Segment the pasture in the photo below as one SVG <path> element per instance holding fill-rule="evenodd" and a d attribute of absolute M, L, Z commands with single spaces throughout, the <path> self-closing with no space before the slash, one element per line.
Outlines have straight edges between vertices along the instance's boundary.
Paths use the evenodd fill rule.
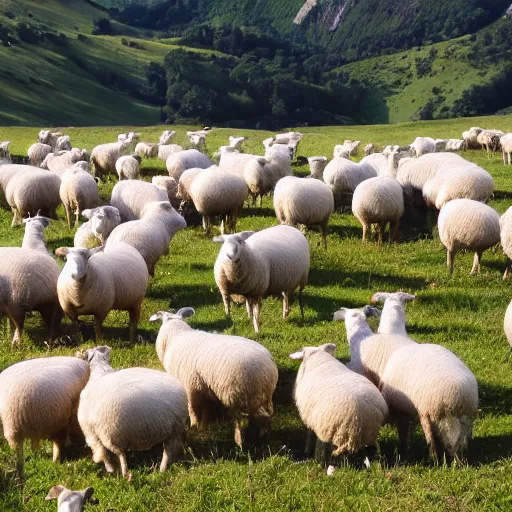
<path fill-rule="evenodd" d="M 350 213 L 336 213 L 331 220 L 327 252 L 321 246 L 320 233 L 308 231 L 312 266 L 305 294 L 305 317 L 303 322 L 296 302 L 287 321 L 281 319 L 281 302 L 270 298 L 263 302 L 260 334 L 256 336 L 243 306 L 234 308 L 231 319 L 226 318 L 212 272 L 219 246 L 203 235 L 201 226 L 190 226 L 173 237 L 170 254 L 159 261 L 143 306 L 136 345 L 128 343 L 128 313 L 111 312 L 104 324 L 104 343 L 112 347 L 111 361 L 115 368 L 138 366 L 162 369 L 154 348 L 158 327 L 148 321 L 155 311 L 191 306 L 197 311 L 188 321 L 195 328 L 244 336 L 259 341 L 271 351 L 281 372 L 270 443 L 265 456 L 252 458 L 234 445 L 232 427 L 228 422 L 215 424 L 206 430 L 189 432 L 187 453 L 163 475 L 157 472 L 162 449 L 128 455 L 133 478 L 130 483 L 118 476 L 106 476 L 103 467 L 93 463 L 87 447 L 71 447 L 61 464 L 51 463 L 51 443 L 44 443 L 40 453 L 26 447 L 25 485 L 17 488 L 14 477 L 14 456 L 4 439 L 0 439 L 0 511 L 56 511 L 56 503 L 43 501 L 50 486 L 60 483 L 77 490 L 93 485 L 99 505 L 87 504 L 85 511 L 250 511 L 409 510 L 463 511 L 505 510 L 511 507 L 510 474 L 512 467 L 512 362 L 506 361 L 507 345 L 503 332 L 503 315 L 512 296 L 511 283 L 502 280 L 505 258 L 500 246 L 483 253 L 481 275 L 469 276 L 473 254 L 458 254 L 454 275 L 450 278 L 445 264 L 446 253 L 435 232 L 408 232 L 400 243 L 378 247 L 373 243 L 361 244 L 362 227 Z M 441 344 L 456 353 L 475 374 L 479 382 L 480 408 L 466 462 L 458 466 L 436 465 L 429 459 L 423 434 L 418 427 L 412 441 L 412 462 L 405 464 L 398 459 L 398 437 L 394 427 L 384 426 L 380 436 L 380 457 L 374 458 L 366 469 L 362 455 L 339 461 L 335 475 L 328 477 L 324 468 L 302 457 L 306 431 L 288 395 L 298 364 L 287 356 L 304 346 L 333 342 L 337 344 L 336 356 L 345 362 L 349 359 L 344 323 L 332 323 L 332 313 L 341 306 L 358 307 L 365 305 L 375 291 L 396 291 L 400 288 L 419 297 L 407 306 L 407 330 L 414 340 Z M 378 145 L 411 143 L 416 136 L 459 137 L 462 131 L 473 125 L 512 131 L 512 116 L 374 126 L 299 128 L 305 135 L 299 146 L 298 156 L 332 155 L 333 146 L 351 138 Z M 83 339 L 74 338 L 68 319 L 62 323 L 62 337 L 50 346 L 37 313 L 27 319 L 23 343 L 11 348 L 6 320 L 1 323 L 0 370 L 22 359 L 52 355 L 71 355 L 77 350 L 94 346 L 92 317 L 84 319 Z M 462 155 L 484 167 L 495 179 L 495 193 L 490 205 L 502 214 L 512 203 L 512 168 L 503 166 L 500 153 L 488 157 L 481 151 L 468 151 Z M 73 145 L 91 150 L 96 144 L 113 141 L 130 127 L 64 128 Z M 206 140 L 211 154 L 232 135 L 249 136 L 243 151 L 260 154 L 269 132 L 215 128 Z M 277 224 L 271 198 L 264 199 L 262 208 L 243 208 L 237 230 L 258 230 Z M 0 141 L 11 140 L 11 155 L 25 155 L 29 146 L 36 141 L 39 128 L 0 127 Z M 46 231 L 47 245 L 52 252 L 59 246 L 72 245 L 74 232 L 67 228 L 63 208 L 59 207 L 59 217 Z M 21 246 L 23 228 L 10 229 L 11 213 L 0 209 L 0 246 Z M 156 141 L 164 128 L 177 129 L 176 143 L 186 143 L 185 126 L 135 128 L 143 140 Z M 164 161 L 143 160 L 143 179 L 166 173 Z M 105 204 L 115 181 L 113 177 L 99 188 Z M 308 165 L 293 167 L 296 175 L 306 175 Z"/>

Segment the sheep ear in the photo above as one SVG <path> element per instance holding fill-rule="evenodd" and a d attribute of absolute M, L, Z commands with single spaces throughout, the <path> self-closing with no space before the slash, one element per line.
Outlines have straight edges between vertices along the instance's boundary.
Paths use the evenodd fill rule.
<path fill-rule="evenodd" d="M 325 352 L 327 352 L 332 355 L 334 355 L 336 348 L 336 344 L 332 343 L 327 343 L 318 348 L 322 348 Z"/>
<path fill-rule="evenodd" d="M 347 308 L 341 308 L 333 314 L 333 321 L 344 321 L 346 316 Z"/>
<path fill-rule="evenodd" d="M 67 256 L 68 252 L 68 248 L 66 247 L 60 247 L 56 249 L 55 250 L 55 255 L 59 258 L 63 259 Z"/>
<path fill-rule="evenodd" d="M 193 308 L 189 307 L 179 309 L 175 314 L 183 319 L 191 316 L 195 314 L 195 310 Z"/>
<path fill-rule="evenodd" d="M 93 487 L 89 487 L 82 491 L 81 492 L 84 503 L 85 502 L 89 500 L 90 500 L 94 492 L 94 488 Z"/>
<path fill-rule="evenodd" d="M 365 306 L 364 306 L 362 310 L 364 314 L 367 318 L 372 317 L 381 317 L 381 313 L 377 308 L 367 305 Z"/>
<path fill-rule="evenodd" d="M 90 219 L 91 218 L 93 214 L 96 209 L 86 209 L 81 212 L 81 214 L 82 216 L 88 219 Z"/>
<path fill-rule="evenodd" d="M 95 348 L 96 351 L 108 357 L 109 357 L 112 350 L 111 347 L 107 346 L 100 346 Z"/>
<path fill-rule="evenodd" d="M 256 232 L 252 231 L 243 231 L 237 234 L 237 236 L 243 241 L 244 241 L 254 234 Z"/>
<path fill-rule="evenodd" d="M 302 360 L 304 356 L 304 349 L 303 349 L 300 351 L 296 352 L 289 355 L 290 358 L 294 360 Z"/>
<path fill-rule="evenodd" d="M 45 496 L 45 500 L 48 500 L 57 499 L 62 492 L 66 490 L 66 488 L 62 485 L 54 485 L 49 491 L 46 497 Z"/>
<path fill-rule="evenodd" d="M 51 223 L 51 220 L 48 218 L 43 216 L 39 216 L 38 219 L 43 225 L 44 227 L 48 227 Z"/>
<path fill-rule="evenodd" d="M 222 236 L 216 236 L 212 238 L 212 241 L 216 243 L 224 243 L 226 239 L 225 236 L 221 235 Z"/>
<path fill-rule="evenodd" d="M 406 293 L 404 292 L 397 292 L 398 297 L 399 297 L 402 302 L 409 302 L 416 299 L 417 298 L 415 295 Z"/>
<path fill-rule="evenodd" d="M 375 293 L 374 293 L 370 300 L 371 303 L 374 304 L 379 302 L 383 302 L 389 298 L 391 294 L 390 293 L 382 292 L 377 292 Z"/>
<path fill-rule="evenodd" d="M 158 311 L 149 318 L 150 323 L 151 322 L 155 322 L 159 321 L 163 322 L 164 317 L 166 312 L 162 311 Z"/>

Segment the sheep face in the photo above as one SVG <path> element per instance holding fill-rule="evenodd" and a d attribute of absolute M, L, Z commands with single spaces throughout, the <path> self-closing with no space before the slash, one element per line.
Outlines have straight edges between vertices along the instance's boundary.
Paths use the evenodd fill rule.
<path fill-rule="evenodd" d="M 243 253 L 245 242 L 255 231 L 245 231 L 240 233 L 231 235 L 224 235 L 212 238 L 214 242 L 223 243 L 223 244 L 218 257 L 221 260 L 227 260 L 235 263 L 239 261 Z"/>
<path fill-rule="evenodd" d="M 343 321 L 361 319 L 365 319 L 373 316 L 380 317 L 380 312 L 377 308 L 367 305 L 360 309 L 341 308 L 333 314 L 333 321 Z"/>
<path fill-rule="evenodd" d="M 102 240 L 106 238 L 115 227 L 121 223 L 121 220 L 119 212 L 117 208 L 110 206 L 104 206 L 93 209 L 83 210 L 82 215 L 90 220 L 91 230 L 96 237 Z"/>
<path fill-rule="evenodd" d="M 331 343 L 327 343 L 317 347 L 303 347 L 300 351 L 293 353 L 289 355 L 290 358 L 296 360 L 302 360 L 306 361 L 309 356 L 315 352 L 324 351 L 334 355 L 336 347 L 336 344 Z"/>
<path fill-rule="evenodd" d="M 6 158 L 10 158 L 9 149 L 10 141 L 6 141 L 1 143 L 0 144 L 0 159 Z"/>
<path fill-rule="evenodd" d="M 39 133 L 38 138 L 38 142 L 44 144 L 49 144 L 49 143 L 51 139 L 51 132 L 48 130 L 41 130 Z"/>
<path fill-rule="evenodd" d="M 82 279 L 87 275 L 88 262 L 89 258 L 103 247 L 99 248 L 92 249 L 78 248 L 67 248 L 65 252 L 67 260 L 62 272 L 70 275 L 72 279 L 77 281 Z"/>
<path fill-rule="evenodd" d="M 405 304 L 405 303 L 416 299 L 417 296 L 403 292 L 390 293 L 382 292 L 376 292 L 371 299 L 371 303 L 384 302 L 389 299 L 393 299 Z"/>
<path fill-rule="evenodd" d="M 23 219 L 23 223 L 26 224 L 27 229 L 28 228 L 30 224 L 30 227 L 37 228 L 42 231 L 43 230 L 50 225 L 51 222 L 49 218 L 42 216 L 36 215 L 38 216 Z"/>
<path fill-rule="evenodd" d="M 93 487 L 89 487 L 82 491 L 72 491 L 61 485 L 57 485 L 52 487 L 45 499 L 48 500 L 57 499 L 58 508 L 58 512 L 82 512 L 85 502 L 90 501 L 94 491 Z"/>
<path fill-rule="evenodd" d="M 182 321 L 186 318 L 191 316 L 195 314 L 195 310 L 190 307 L 184 307 L 175 312 L 159 311 L 151 316 L 149 319 L 150 322 L 160 322 L 163 324 L 169 321 L 178 320 Z"/>
<path fill-rule="evenodd" d="M 86 350 L 83 354 L 83 358 L 89 363 L 96 362 L 100 362 L 110 363 L 110 354 L 112 349 L 107 346 L 99 346 Z"/>

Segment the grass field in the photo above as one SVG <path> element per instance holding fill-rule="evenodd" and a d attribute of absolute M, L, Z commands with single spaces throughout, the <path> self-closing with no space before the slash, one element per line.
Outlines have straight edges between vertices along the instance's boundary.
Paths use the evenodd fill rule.
<path fill-rule="evenodd" d="M 51 464 L 51 445 L 46 442 L 37 454 L 26 447 L 26 482 L 23 488 L 14 486 L 14 456 L 4 440 L 0 440 L 0 511 L 49 511 L 57 508 L 43 499 L 51 485 L 61 483 L 72 489 L 93 486 L 100 504 L 87 506 L 86 511 L 127 511 L 327 511 L 338 510 L 369 511 L 406 510 L 429 511 L 492 511 L 511 509 L 510 476 L 512 469 L 512 363 L 506 362 L 507 346 L 502 327 L 504 312 L 512 296 L 509 283 L 502 280 L 504 257 L 500 247 L 484 252 L 481 276 L 469 276 L 472 254 L 459 254 L 453 278 L 447 275 L 444 250 L 438 238 L 420 234 L 401 243 L 382 247 L 361 243 L 361 227 L 351 214 L 336 213 L 332 218 L 327 253 L 319 246 L 320 234 L 308 232 L 312 261 L 309 283 L 305 291 L 305 318 L 302 322 L 296 303 L 287 322 L 280 318 L 280 302 L 270 298 L 263 303 L 260 335 L 256 336 L 243 308 L 235 308 L 231 319 L 225 318 L 220 295 L 214 283 L 213 266 L 219 248 L 194 225 L 178 233 L 171 243 L 171 253 L 160 261 L 144 302 L 137 345 L 127 342 L 127 314 L 111 312 L 105 323 L 105 343 L 111 346 L 113 367 L 145 366 L 162 369 L 154 350 L 157 328 L 147 320 L 155 311 L 192 305 L 197 312 L 189 321 L 196 328 L 245 336 L 263 343 L 273 354 L 281 374 L 281 391 L 293 380 L 298 364 L 287 355 L 305 345 L 337 342 L 337 355 L 343 362 L 350 358 L 343 323 L 332 323 L 332 313 L 342 306 L 358 307 L 367 303 L 375 291 L 394 291 L 400 288 L 419 295 L 407 308 L 408 333 L 417 341 L 440 343 L 456 353 L 476 375 L 480 391 L 480 408 L 466 462 L 458 467 L 436 465 L 429 460 L 423 434 L 418 428 L 413 438 L 414 463 L 404 464 L 397 460 L 397 430 L 387 425 L 380 434 L 381 456 L 365 469 L 360 455 L 343 462 L 331 478 L 314 462 L 301 459 L 306 432 L 294 408 L 281 393 L 274 418 L 268 456 L 252 459 L 233 443 L 231 426 L 221 422 L 202 432 L 190 432 L 188 454 L 165 474 L 156 473 L 162 450 L 130 455 L 128 463 L 134 475 L 131 484 L 116 476 L 107 477 L 102 467 L 93 463 L 87 448 L 73 447 L 61 464 Z M 330 155 L 335 144 L 354 138 L 379 145 L 411 142 L 416 136 L 459 137 L 462 131 L 473 125 L 512 131 L 512 116 L 378 126 L 301 128 L 306 135 L 299 147 L 299 156 Z M 23 359 L 48 355 L 72 355 L 77 347 L 75 338 L 65 345 L 46 346 L 46 333 L 37 314 L 27 320 L 23 345 L 12 348 L 8 340 L 7 322 L 1 325 L 0 369 Z M 487 169 L 495 179 L 496 191 L 490 204 L 502 213 L 512 204 L 512 175 L 497 155 L 490 158 L 474 150 L 463 155 Z M 115 140 L 117 134 L 131 127 L 65 128 L 74 145 L 90 149 L 98 143 Z M 270 199 L 265 200 L 262 209 L 244 209 L 237 229 L 260 229 L 277 224 Z M 40 128 L 0 128 L 0 140 L 12 140 L 11 153 L 25 154 Z M 65 225 L 63 209 L 59 209 L 59 217 L 46 232 L 49 249 L 72 244 L 73 234 Z M 0 245 L 20 246 L 24 230 L 10 228 L 11 213 L 0 209 Z M 266 132 L 243 130 L 235 132 L 250 137 L 245 151 L 261 154 Z M 211 153 L 236 130 L 214 129 L 207 139 Z M 165 171 L 164 163 L 155 160 L 143 162 L 144 179 Z M 92 319 L 87 318 L 81 349 L 94 346 Z M 164 127 L 136 128 L 144 140 L 156 140 Z M 107 202 L 114 180 L 101 186 L 102 197 Z M 178 126 L 178 142 L 186 142 L 186 127 Z M 63 333 L 72 334 L 67 319 L 62 325 Z M 296 166 L 296 174 L 305 174 L 308 168 Z"/>

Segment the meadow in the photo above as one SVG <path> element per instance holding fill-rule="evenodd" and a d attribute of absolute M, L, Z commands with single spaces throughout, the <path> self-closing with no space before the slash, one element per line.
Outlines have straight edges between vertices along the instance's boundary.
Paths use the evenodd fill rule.
<path fill-rule="evenodd" d="M 136 345 L 128 343 L 127 313 L 111 312 L 104 325 L 104 343 L 112 347 L 113 367 L 143 366 L 161 369 L 154 347 L 158 327 L 148 321 L 155 311 L 190 306 L 197 311 L 188 321 L 195 328 L 245 336 L 260 342 L 272 352 L 280 371 L 272 435 L 264 456 L 252 457 L 235 447 L 231 425 L 222 421 L 203 431 L 190 431 L 186 455 L 163 475 L 157 472 L 162 450 L 160 446 L 147 453 L 130 454 L 128 463 L 134 477 L 130 483 L 118 476 L 106 476 L 103 467 L 93 463 L 87 447 L 71 447 L 60 465 L 51 463 L 51 443 L 44 443 L 40 453 L 26 447 L 25 485 L 16 487 L 14 476 L 14 456 L 4 439 L 0 439 L 0 511 L 55 511 L 56 503 L 43 501 L 50 486 L 60 483 L 77 490 L 93 485 L 99 505 L 87 504 L 88 511 L 293 511 L 363 510 L 472 511 L 511 509 L 510 474 L 512 467 L 512 363 L 506 360 L 508 346 L 503 333 L 503 315 L 512 295 L 509 282 L 502 281 L 505 258 L 500 247 L 484 252 L 481 275 L 469 276 L 473 254 L 458 254 L 453 277 L 448 276 L 444 249 L 435 233 L 408 230 L 400 243 L 379 247 L 361 242 L 362 227 L 350 213 L 337 213 L 332 216 L 327 252 L 320 245 L 320 233 L 308 231 L 312 265 L 305 297 L 305 317 L 302 321 L 296 302 L 287 321 L 282 321 L 280 301 L 273 299 L 264 300 L 260 334 L 256 336 L 243 307 L 234 308 L 231 319 L 226 319 L 212 269 L 219 249 L 197 224 L 179 232 L 171 243 L 171 253 L 160 261 L 145 298 Z M 374 292 L 402 289 L 419 297 L 407 306 L 407 330 L 416 341 L 439 343 L 456 353 L 477 376 L 481 403 L 466 461 L 459 465 L 438 465 L 430 460 L 422 432 L 418 427 L 412 441 L 412 462 L 399 461 L 397 432 L 391 425 L 381 429 L 379 454 L 366 469 L 361 455 L 339 460 L 334 476 L 327 476 L 324 468 L 302 457 L 306 431 L 289 397 L 298 364 L 287 356 L 304 346 L 333 342 L 337 344 L 336 356 L 346 363 L 349 357 L 344 324 L 332 322 L 332 313 L 342 306 L 359 307 L 367 304 Z M 305 135 L 299 146 L 298 156 L 332 155 L 333 146 L 348 138 L 379 145 L 410 143 L 416 136 L 457 137 L 471 125 L 512 131 L 512 116 L 374 126 L 324 127 L 299 128 Z M 50 345 L 37 313 L 28 319 L 22 345 L 10 347 L 7 322 L 1 323 L 0 370 L 25 358 L 70 354 L 94 346 L 92 318 L 83 318 L 83 339 L 74 338 L 69 320 L 62 323 L 62 337 Z M 502 164 L 501 155 L 487 156 L 479 150 L 462 154 L 492 173 L 496 190 L 490 204 L 502 214 L 512 203 L 512 170 Z M 96 144 L 115 140 L 118 134 L 134 127 L 63 128 L 76 146 L 92 149 Z M 233 134 L 249 136 L 244 151 L 262 154 L 262 142 L 270 132 L 215 128 L 206 140 L 211 154 Z M 262 208 L 243 208 L 237 230 L 258 230 L 277 224 L 271 198 L 264 199 Z M 39 128 L 0 127 L 0 140 L 11 140 L 11 154 L 22 156 L 36 139 Z M 72 244 L 74 231 L 68 229 L 60 206 L 59 217 L 45 232 L 49 249 Z M 10 229 L 11 212 L 0 209 L 0 246 L 21 246 L 23 228 Z M 177 129 L 177 143 L 186 143 L 186 126 L 135 127 L 142 140 L 156 141 L 164 128 Z M 164 162 L 145 159 L 142 168 L 143 179 L 166 173 Z M 106 203 L 115 182 L 114 177 L 101 186 L 101 196 Z M 294 165 L 296 175 L 307 175 L 307 165 Z"/>

